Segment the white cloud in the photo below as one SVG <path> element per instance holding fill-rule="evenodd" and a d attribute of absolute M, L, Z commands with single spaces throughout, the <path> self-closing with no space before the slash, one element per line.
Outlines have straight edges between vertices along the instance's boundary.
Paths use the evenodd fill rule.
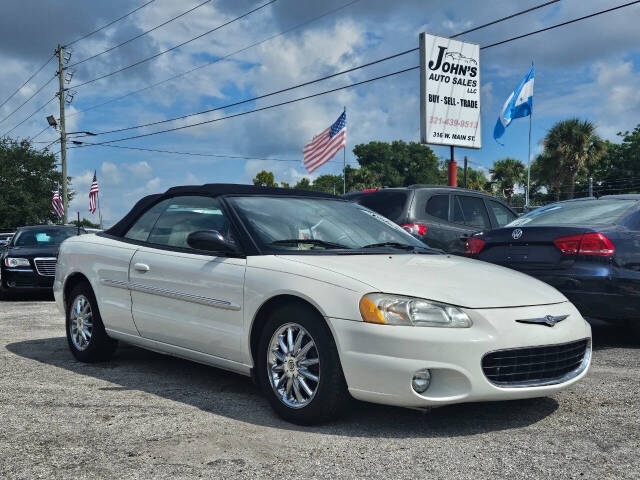
<path fill-rule="evenodd" d="M 103 183 L 108 184 L 117 185 L 122 182 L 122 176 L 120 170 L 118 166 L 111 162 L 106 161 L 102 163 L 101 169 L 102 177 L 101 179 Z"/>
<path fill-rule="evenodd" d="M 152 173 L 152 168 L 147 161 L 141 161 L 132 164 L 128 164 L 126 167 L 136 179 L 146 179 L 150 177 Z"/>

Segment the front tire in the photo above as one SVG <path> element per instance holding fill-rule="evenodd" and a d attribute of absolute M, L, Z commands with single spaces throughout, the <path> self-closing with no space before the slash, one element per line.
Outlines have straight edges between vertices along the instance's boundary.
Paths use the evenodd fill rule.
<path fill-rule="evenodd" d="M 90 363 L 109 360 L 117 348 L 117 341 L 108 337 L 104 327 L 93 291 L 90 285 L 86 283 L 80 283 L 72 289 L 67 300 L 66 313 L 66 331 L 69 348 L 76 359 L 82 362 Z"/>
<path fill-rule="evenodd" d="M 273 409 L 284 419 L 295 424 L 307 425 L 325 422 L 335 418 L 342 413 L 349 398 L 336 346 L 330 331 L 319 313 L 309 307 L 292 304 L 280 307 L 271 314 L 262 331 L 257 353 L 257 378 Z"/>

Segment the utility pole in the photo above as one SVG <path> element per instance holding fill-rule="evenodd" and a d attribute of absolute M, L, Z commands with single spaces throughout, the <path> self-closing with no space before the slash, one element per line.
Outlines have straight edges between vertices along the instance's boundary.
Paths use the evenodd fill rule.
<path fill-rule="evenodd" d="M 58 65 L 59 93 L 58 91 L 60 110 L 60 134 L 61 156 L 62 178 L 62 196 L 64 213 L 63 214 L 63 224 L 66 224 L 68 220 L 68 196 L 67 173 L 66 148 L 65 108 L 65 97 L 63 57 L 63 48 L 61 44 L 59 44 L 56 52 L 58 57 Z"/>
<path fill-rule="evenodd" d="M 466 155 L 464 158 L 464 188 L 467 189 L 467 178 L 468 160 Z"/>

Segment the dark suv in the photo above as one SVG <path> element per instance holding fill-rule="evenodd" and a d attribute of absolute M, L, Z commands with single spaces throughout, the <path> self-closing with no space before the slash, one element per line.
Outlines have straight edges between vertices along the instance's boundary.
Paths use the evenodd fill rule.
<path fill-rule="evenodd" d="M 479 231 L 502 227 L 515 219 L 517 215 L 509 206 L 492 196 L 476 191 L 444 186 L 420 185 L 414 185 L 404 188 L 387 188 L 349 193 L 343 196 L 383 215 L 417 236 L 428 245 L 452 253 L 464 253 L 466 238 Z"/>

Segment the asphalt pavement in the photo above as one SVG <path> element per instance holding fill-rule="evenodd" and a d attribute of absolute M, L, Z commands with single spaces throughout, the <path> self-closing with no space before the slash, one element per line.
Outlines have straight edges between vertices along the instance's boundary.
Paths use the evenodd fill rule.
<path fill-rule="evenodd" d="M 250 379 L 205 366 L 121 344 L 112 362 L 89 365 L 77 362 L 69 352 L 64 335 L 64 319 L 50 300 L 35 299 L 0 303 L 0 479 L 161 478 L 392 478 L 467 479 L 514 478 L 637 479 L 640 475 L 640 349 L 623 330 L 608 328 L 595 329 L 593 364 L 587 378 L 567 390 L 545 398 L 506 402 L 465 404 L 433 409 L 429 413 L 355 402 L 340 420 L 318 427 L 297 427 L 277 418 Z"/>

